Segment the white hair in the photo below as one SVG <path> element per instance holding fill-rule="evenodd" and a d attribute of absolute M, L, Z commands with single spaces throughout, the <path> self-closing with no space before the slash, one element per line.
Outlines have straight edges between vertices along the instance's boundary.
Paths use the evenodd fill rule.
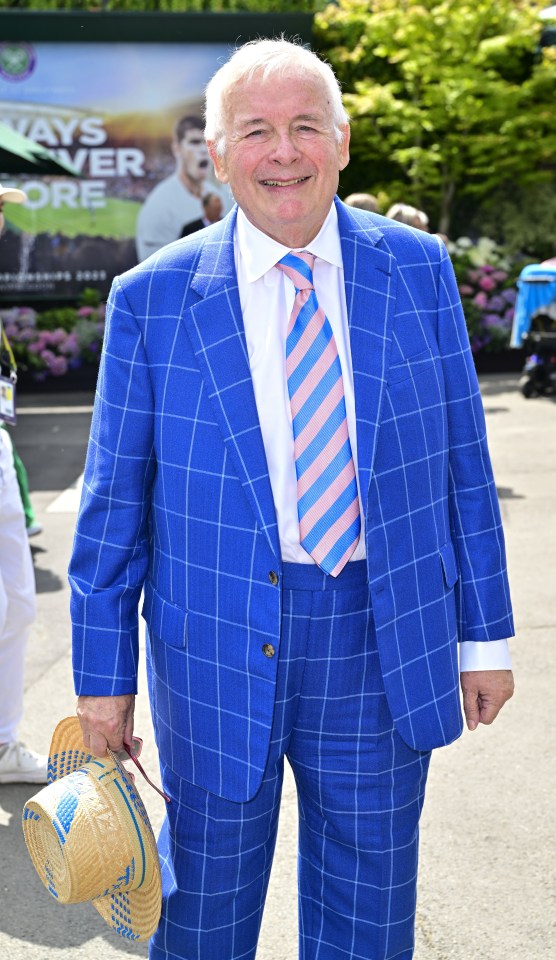
<path fill-rule="evenodd" d="M 249 42 L 235 50 L 228 61 L 213 75 L 206 88 L 205 95 L 205 139 L 215 142 L 218 155 L 223 155 L 225 147 L 225 122 L 228 97 L 235 84 L 252 80 L 256 74 L 264 81 L 272 77 L 311 75 L 324 83 L 329 98 L 337 142 L 342 140 L 342 126 L 349 122 L 349 117 L 343 105 L 340 86 L 331 66 L 301 44 L 281 39 L 260 39 Z"/>
<path fill-rule="evenodd" d="M 421 229 L 426 228 L 429 223 L 429 219 L 425 212 L 410 205 L 402 203 L 395 203 L 390 207 L 386 213 L 386 217 L 408 225 L 417 226 Z"/>

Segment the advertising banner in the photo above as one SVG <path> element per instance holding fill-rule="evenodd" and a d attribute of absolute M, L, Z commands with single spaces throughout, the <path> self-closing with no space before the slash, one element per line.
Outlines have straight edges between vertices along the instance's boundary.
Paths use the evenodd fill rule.
<path fill-rule="evenodd" d="M 216 180 L 203 138 L 202 103 L 205 84 L 229 52 L 230 43 L 36 42 L 15 40 L 0 42 L 0 122 L 46 147 L 77 170 L 78 177 L 8 176 L 0 170 L 0 182 L 21 188 L 29 195 L 26 205 L 4 204 L 6 227 L 0 243 L 0 301 L 24 297 L 62 299 L 77 296 L 87 285 L 107 294 L 112 278 L 187 231 L 203 225 L 203 196 L 214 193 L 210 216 L 217 219 L 228 210 L 234 200 Z"/>

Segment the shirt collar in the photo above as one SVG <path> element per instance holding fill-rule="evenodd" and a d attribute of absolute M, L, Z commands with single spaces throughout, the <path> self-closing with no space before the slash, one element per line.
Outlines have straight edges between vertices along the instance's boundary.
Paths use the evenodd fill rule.
<path fill-rule="evenodd" d="M 248 283 L 259 279 L 265 274 L 291 249 L 277 242 L 254 226 L 247 218 L 239 207 L 236 224 L 236 237 L 240 255 Z M 332 203 L 330 210 L 317 236 L 303 249 L 307 249 L 317 257 L 339 268 L 343 267 L 339 230 L 335 204 Z"/>

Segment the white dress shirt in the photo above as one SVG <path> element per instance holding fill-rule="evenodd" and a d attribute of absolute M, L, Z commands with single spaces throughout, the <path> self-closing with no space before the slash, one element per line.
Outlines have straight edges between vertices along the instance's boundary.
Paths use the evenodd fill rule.
<path fill-rule="evenodd" d="M 275 265 L 290 249 L 258 230 L 239 209 L 234 240 L 236 269 L 251 373 L 277 518 L 282 557 L 285 562 L 314 564 L 314 560 L 300 545 L 296 476 L 291 410 L 287 386 L 285 355 L 287 328 L 295 296 L 294 284 Z M 341 365 L 349 436 L 357 476 L 357 438 L 353 376 L 342 255 L 335 205 L 331 209 L 319 233 L 305 248 L 315 255 L 314 282 L 318 300 L 332 327 Z M 501 640 L 488 642 L 465 642 L 460 644 L 461 670 L 469 670 L 510 668 L 508 642 Z M 361 535 L 351 560 L 365 559 L 364 517 L 361 510 Z"/>

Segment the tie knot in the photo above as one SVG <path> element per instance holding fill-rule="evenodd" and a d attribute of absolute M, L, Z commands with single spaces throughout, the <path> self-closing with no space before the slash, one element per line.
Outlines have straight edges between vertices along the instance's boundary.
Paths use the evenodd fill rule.
<path fill-rule="evenodd" d="M 313 276 L 313 270 L 315 259 L 314 255 L 306 251 L 295 252 L 291 252 L 287 254 L 276 264 L 277 268 L 284 272 L 290 279 L 293 283 L 297 291 L 309 289 L 314 289 Z"/>

